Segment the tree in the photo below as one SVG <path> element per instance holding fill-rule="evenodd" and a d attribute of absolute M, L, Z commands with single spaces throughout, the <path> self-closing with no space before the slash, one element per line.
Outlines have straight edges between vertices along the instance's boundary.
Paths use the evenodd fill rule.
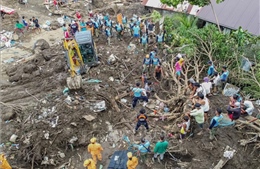
<path fill-rule="evenodd" d="M 211 0 L 188 0 L 190 4 L 195 5 L 197 5 L 201 7 L 208 5 L 210 5 L 212 9 L 214 16 L 216 20 L 217 25 L 220 33 L 221 31 L 218 19 L 213 6 L 211 2 Z M 161 2 L 162 3 L 167 5 L 170 6 L 176 7 L 178 4 L 182 4 L 185 0 L 160 0 Z M 217 4 L 222 2 L 225 0 L 216 0 L 216 2 Z"/>

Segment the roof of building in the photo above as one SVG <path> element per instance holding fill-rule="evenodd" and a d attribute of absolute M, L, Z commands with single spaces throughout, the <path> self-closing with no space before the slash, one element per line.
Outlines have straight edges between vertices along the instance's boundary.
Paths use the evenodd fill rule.
<path fill-rule="evenodd" d="M 217 16 L 220 25 L 231 29 L 238 29 L 240 25 L 244 30 L 248 30 L 249 33 L 256 35 L 260 35 L 260 7 L 259 0 L 227 0 L 219 4 L 216 4 L 215 0 L 211 0 L 213 6 Z M 200 9 L 200 10 L 197 15 L 200 19 L 213 23 L 217 23 L 210 5 L 209 5 Z"/>
<path fill-rule="evenodd" d="M 143 0 L 142 5 L 143 5 L 147 7 L 151 7 L 157 9 L 167 10 L 177 12 L 183 12 L 187 11 L 187 13 L 192 15 L 196 15 L 198 10 L 200 9 L 200 7 L 193 5 L 189 4 L 188 1 L 184 1 L 183 4 L 176 5 L 178 6 L 175 8 L 171 6 L 168 6 L 164 4 L 162 4 L 160 0 Z"/>

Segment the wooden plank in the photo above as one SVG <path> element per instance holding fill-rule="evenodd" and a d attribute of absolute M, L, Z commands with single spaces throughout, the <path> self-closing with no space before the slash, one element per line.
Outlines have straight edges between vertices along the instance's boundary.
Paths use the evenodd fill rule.
<path fill-rule="evenodd" d="M 245 116 L 244 118 L 249 121 L 254 119 L 254 117 L 250 116 Z M 259 126 L 260 128 L 260 120 L 257 120 L 253 122 L 255 124 Z"/>

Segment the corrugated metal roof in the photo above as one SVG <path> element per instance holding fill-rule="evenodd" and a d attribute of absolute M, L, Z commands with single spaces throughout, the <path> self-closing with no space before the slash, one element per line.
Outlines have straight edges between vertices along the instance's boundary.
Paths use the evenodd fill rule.
<path fill-rule="evenodd" d="M 232 29 L 238 29 L 240 25 L 244 30 L 246 30 L 255 35 L 260 35 L 260 1 L 258 0 L 226 0 L 220 4 L 216 4 L 215 0 L 211 0 L 212 4 L 214 8 L 219 21 L 219 25 Z M 216 21 L 212 10 L 210 5 L 209 5 L 200 9 L 200 11 L 197 15 L 199 18 L 209 22 L 216 23 Z"/>

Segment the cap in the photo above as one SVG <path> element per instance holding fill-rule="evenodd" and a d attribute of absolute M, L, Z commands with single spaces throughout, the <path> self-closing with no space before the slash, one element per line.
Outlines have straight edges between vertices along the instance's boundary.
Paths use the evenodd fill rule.
<path fill-rule="evenodd" d="M 192 77 L 191 79 L 190 77 L 189 82 L 193 84 L 196 83 L 194 79 Z"/>
<path fill-rule="evenodd" d="M 222 68 L 227 69 L 227 66 L 223 66 Z"/>
<path fill-rule="evenodd" d="M 132 158 L 132 153 L 130 152 L 128 152 L 127 155 L 128 158 Z"/>
<path fill-rule="evenodd" d="M 149 55 L 147 53 L 146 58 L 149 58 Z"/>
<path fill-rule="evenodd" d="M 195 107 L 197 107 L 197 108 L 201 106 L 201 104 L 197 103 L 196 102 Z"/>
<path fill-rule="evenodd" d="M 94 137 L 92 138 L 91 138 L 90 142 L 93 143 L 97 142 L 96 141 L 96 138 Z"/>
<path fill-rule="evenodd" d="M 204 79 L 204 82 L 209 82 L 209 78 L 208 77 L 204 77 L 203 81 Z"/>
<path fill-rule="evenodd" d="M 212 64 L 212 61 L 208 61 L 208 64 Z"/>
<path fill-rule="evenodd" d="M 188 116 L 184 116 L 183 118 L 186 122 L 187 120 L 188 122 L 189 118 Z"/>
<path fill-rule="evenodd" d="M 235 105 L 236 107 L 240 107 L 240 102 L 236 102 Z"/>
<path fill-rule="evenodd" d="M 194 86 L 199 87 L 200 87 L 200 84 L 196 82 L 195 84 L 194 82 Z"/>
<path fill-rule="evenodd" d="M 141 138 L 141 142 L 144 143 L 145 142 L 145 138 Z"/>
<path fill-rule="evenodd" d="M 83 166 L 86 167 L 90 164 L 91 161 L 88 159 L 89 160 L 85 160 Z"/>
<path fill-rule="evenodd" d="M 141 109 L 140 112 L 142 114 L 146 113 L 145 112 L 145 109 Z"/>

